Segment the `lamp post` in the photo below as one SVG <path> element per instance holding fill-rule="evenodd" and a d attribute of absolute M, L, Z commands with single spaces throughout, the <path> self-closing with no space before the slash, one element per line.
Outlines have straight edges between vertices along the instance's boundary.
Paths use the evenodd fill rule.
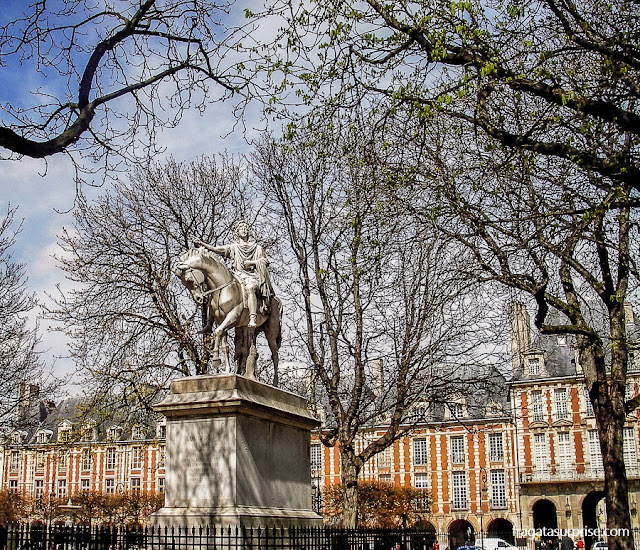
<path fill-rule="evenodd" d="M 483 547 L 484 534 L 483 525 L 483 499 L 486 494 L 487 490 L 486 484 L 487 480 L 487 473 L 485 467 L 480 467 L 480 504 L 479 508 L 480 522 L 480 531 L 481 541 L 480 546 Z"/>

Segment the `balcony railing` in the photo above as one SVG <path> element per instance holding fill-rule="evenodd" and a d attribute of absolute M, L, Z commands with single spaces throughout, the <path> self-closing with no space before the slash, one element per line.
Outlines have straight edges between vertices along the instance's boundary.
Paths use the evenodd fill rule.
<path fill-rule="evenodd" d="M 559 470 L 553 471 L 549 469 L 545 470 L 534 470 L 531 472 L 520 472 L 520 483 L 527 483 L 553 482 L 562 481 L 598 481 L 604 479 L 604 472 L 603 468 L 587 468 L 582 472 L 578 472 L 574 470 L 566 470 L 568 471 Z M 630 478 L 640 477 L 640 468 L 636 467 L 626 468 L 627 477 Z"/>

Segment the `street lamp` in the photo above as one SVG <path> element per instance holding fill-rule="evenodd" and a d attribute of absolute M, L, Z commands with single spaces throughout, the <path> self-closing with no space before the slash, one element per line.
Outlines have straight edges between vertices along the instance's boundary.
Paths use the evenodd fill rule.
<path fill-rule="evenodd" d="M 479 510 L 480 520 L 480 531 L 481 541 L 480 546 L 483 547 L 484 532 L 483 527 L 483 499 L 486 494 L 487 490 L 486 484 L 487 480 L 487 473 L 485 467 L 480 467 L 480 506 Z"/>

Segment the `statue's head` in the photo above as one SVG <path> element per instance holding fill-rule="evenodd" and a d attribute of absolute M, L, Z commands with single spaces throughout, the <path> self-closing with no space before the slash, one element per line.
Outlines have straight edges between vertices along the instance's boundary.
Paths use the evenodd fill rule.
<path fill-rule="evenodd" d="M 238 238 L 245 239 L 250 236 L 251 228 L 248 222 L 244 219 L 240 219 L 235 226 L 234 234 L 236 239 Z"/>

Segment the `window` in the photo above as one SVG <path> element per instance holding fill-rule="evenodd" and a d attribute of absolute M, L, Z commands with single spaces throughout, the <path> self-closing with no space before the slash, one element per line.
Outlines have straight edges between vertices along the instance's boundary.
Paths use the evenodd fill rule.
<path fill-rule="evenodd" d="M 143 439 L 143 431 L 141 426 L 134 426 L 132 429 L 132 439 L 137 440 Z"/>
<path fill-rule="evenodd" d="M 66 496 L 67 488 L 66 484 L 66 480 L 62 479 L 59 479 L 57 485 L 57 497 L 60 499 L 64 499 Z"/>
<path fill-rule="evenodd" d="M 65 470 L 67 467 L 67 451 L 59 451 L 57 457 L 58 466 L 58 470 Z"/>
<path fill-rule="evenodd" d="M 426 419 L 426 409 L 423 407 L 416 407 L 413 412 L 413 422 L 424 422 Z"/>
<path fill-rule="evenodd" d="M 427 465 L 428 463 L 427 440 L 423 438 L 413 439 L 414 465 L 419 466 Z"/>
<path fill-rule="evenodd" d="M 563 432 L 557 434 L 558 440 L 558 464 L 560 472 L 568 472 L 572 471 L 572 459 L 570 438 L 570 434 L 567 432 Z"/>
<path fill-rule="evenodd" d="M 453 436 L 450 438 L 451 456 L 451 462 L 454 464 L 464 464 L 465 460 L 464 441 L 464 436 Z"/>
<path fill-rule="evenodd" d="M 603 470 L 603 465 L 602 456 L 599 442 L 599 438 L 597 430 L 589 430 L 588 434 L 589 444 L 589 448 L 590 462 L 592 470 Z"/>
<path fill-rule="evenodd" d="M 105 465 L 105 469 L 110 470 L 111 470 L 115 469 L 116 457 L 116 453 L 115 448 L 110 447 L 106 449 Z"/>
<path fill-rule="evenodd" d="M 506 491 L 505 474 L 504 470 L 493 470 L 490 472 L 491 494 L 491 503 L 493 508 L 504 508 L 507 506 L 506 497 Z"/>
<path fill-rule="evenodd" d="M 105 492 L 108 494 L 114 494 L 115 492 L 115 481 L 113 478 L 109 478 L 105 480 Z"/>
<path fill-rule="evenodd" d="M 165 489 L 165 478 L 161 477 L 157 478 L 157 488 L 158 492 L 163 493 Z"/>
<path fill-rule="evenodd" d="M 534 434 L 535 467 L 537 472 L 546 472 L 548 468 L 547 443 L 545 434 Z"/>
<path fill-rule="evenodd" d="M 320 471 L 322 467 L 322 450 L 321 445 L 313 444 L 311 447 L 311 452 L 310 456 L 311 462 L 311 471 Z"/>
<path fill-rule="evenodd" d="M 81 479 L 81 491 L 83 491 L 85 492 L 90 490 L 90 480 L 88 479 Z"/>
<path fill-rule="evenodd" d="M 20 465 L 20 455 L 19 451 L 13 451 L 11 452 L 10 461 L 10 470 L 14 471 L 19 469 Z"/>
<path fill-rule="evenodd" d="M 163 447 L 159 449 L 159 455 L 158 468 L 164 468 L 165 466 L 165 447 Z"/>
<path fill-rule="evenodd" d="M 392 448 L 388 447 L 381 451 L 378 455 L 377 463 L 379 467 L 383 467 L 387 468 L 391 466 L 392 461 L 391 457 L 392 453 L 391 454 Z"/>
<path fill-rule="evenodd" d="M 429 486 L 429 474 L 415 474 L 415 488 L 421 490 L 423 496 L 417 499 L 415 503 L 416 509 L 421 510 L 427 510 L 429 506 L 428 490 Z"/>
<path fill-rule="evenodd" d="M 489 436 L 489 447 L 490 461 L 495 462 L 504 461 L 503 438 L 501 433 L 490 433 Z"/>
<path fill-rule="evenodd" d="M 529 375 L 532 376 L 536 376 L 540 374 L 540 360 L 537 358 L 529 358 L 528 362 L 529 370 Z"/>
<path fill-rule="evenodd" d="M 453 418 L 462 418 L 464 415 L 464 408 L 462 403 L 449 403 L 448 406 L 450 413 L 450 417 Z"/>
<path fill-rule="evenodd" d="M 633 392 L 633 388 L 631 383 L 626 383 L 625 386 L 625 394 L 624 398 L 625 402 L 628 401 L 634 397 Z"/>
<path fill-rule="evenodd" d="M 58 442 L 63 442 L 61 443 L 68 442 L 71 438 L 71 429 L 67 426 L 62 427 L 58 428 Z"/>
<path fill-rule="evenodd" d="M 35 480 L 34 485 L 34 497 L 37 499 L 42 498 L 44 494 L 44 481 L 41 479 L 37 480 Z"/>
<path fill-rule="evenodd" d="M 83 449 L 82 452 L 81 467 L 83 471 L 90 471 L 92 466 L 92 457 L 91 450 L 89 449 Z"/>
<path fill-rule="evenodd" d="M 120 433 L 121 429 L 119 427 L 115 426 L 114 427 L 110 427 L 107 431 L 107 439 L 113 441 L 118 441 L 120 437 Z"/>
<path fill-rule="evenodd" d="M 567 394 L 566 389 L 562 388 L 562 389 L 555 389 L 555 395 L 556 415 L 557 419 L 568 419 L 567 400 Z"/>
<path fill-rule="evenodd" d="M 585 387 L 584 391 L 586 406 L 586 412 L 587 416 L 594 416 L 594 413 L 593 406 L 590 399 L 589 393 L 587 388 Z"/>
<path fill-rule="evenodd" d="M 543 406 L 543 400 L 541 391 L 532 392 L 532 397 L 533 421 L 544 421 Z"/>
<path fill-rule="evenodd" d="M 166 425 L 164 424 L 160 424 L 158 427 L 158 439 L 166 439 Z"/>
<path fill-rule="evenodd" d="M 38 444 L 42 444 L 46 443 L 48 438 L 48 434 L 44 431 L 39 431 L 41 432 L 38 432 L 36 441 Z"/>
<path fill-rule="evenodd" d="M 626 468 L 635 470 L 638 466 L 636 447 L 635 432 L 633 427 L 625 427 L 623 430 L 623 458 Z"/>
<path fill-rule="evenodd" d="M 467 495 L 466 472 L 453 472 L 452 477 L 453 499 L 452 503 L 453 509 L 459 510 L 467 508 Z"/>
<path fill-rule="evenodd" d="M 143 453 L 141 447 L 133 447 L 132 449 L 131 468 L 137 470 L 142 468 L 143 464 Z"/>
<path fill-rule="evenodd" d="M 9 491 L 12 492 L 17 492 L 18 488 L 18 480 L 16 479 L 13 479 L 9 480 Z"/>
<path fill-rule="evenodd" d="M 44 470 L 46 459 L 46 455 L 44 451 L 37 451 L 35 455 L 35 466 L 36 470 Z"/>
<path fill-rule="evenodd" d="M 139 478 L 131 478 L 130 481 L 130 488 L 132 493 L 140 493 L 141 489 L 141 479 Z"/>

